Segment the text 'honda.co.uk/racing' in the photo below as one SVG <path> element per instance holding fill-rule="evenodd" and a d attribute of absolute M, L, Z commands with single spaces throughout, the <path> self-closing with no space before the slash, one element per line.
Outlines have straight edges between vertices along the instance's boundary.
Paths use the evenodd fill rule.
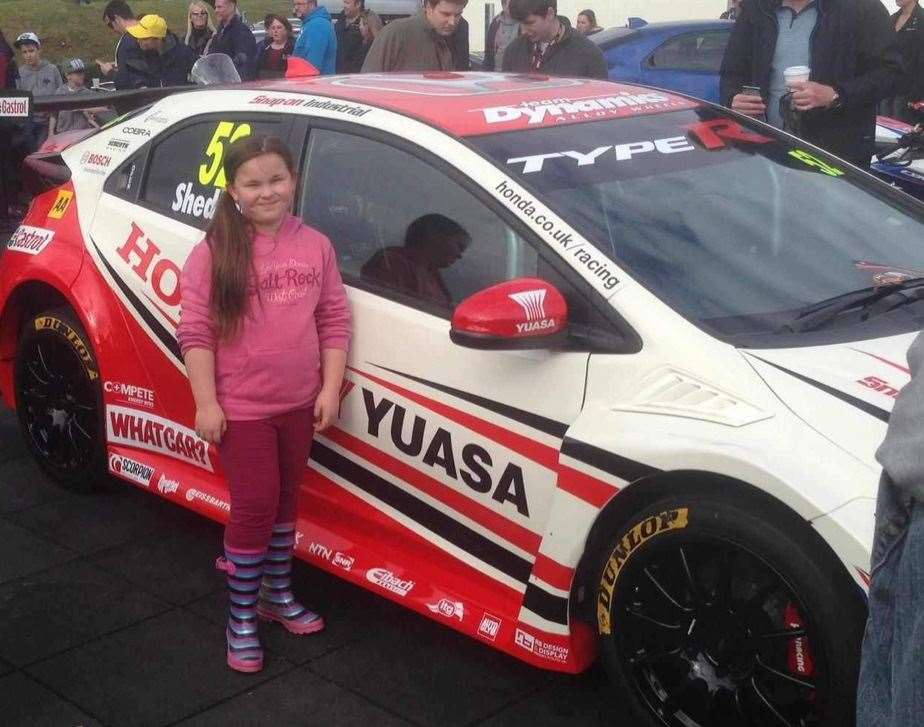
<path fill-rule="evenodd" d="M 229 143 L 258 133 L 280 137 L 300 161 L 295 214 L 330 238 L 356 322 L 338 421 L 313 443 L 296 530 L 296 552 L 302 559 L 536 667 L 574 673 L 601 659 L 612 681 L 614 723 L 701 727 L 791 724 L 841 727 L 851 721 L 879 470 L 874 457 L 898 392 L 909 378 L 905 352 L 922 322 L 921 283 L 923 217 L 902 195 L 819 150 L 713 105 L 663 91 L 594 81 L 471 73 L 340 76 L 171 93 L 97 131 L 48 141 L 55 149 L 26 160 L 45 187 L 4 250 L 0 270 L 0 385 L 5 403 L 16 408 L 28 446 L 45 471 L 65 487 L 87 490 L 109 472 L 128 483 L 219 521 L 227 521 L 231 503 L 217 451 L 194 431 L 195 409 L 177 342 L 180 272 L 193 246 L 201 240 L 226 185 L 222 163 Z M 435 215 L 455 237 L 428 239 L 428 249 L 446 251 L 410 275 L 392 276 L 388 260 L 416 260 L 400 248 Z M 287 264 L 256 272 L 261 293 L 296 306 L 292 291 L 318 271 Z"/>

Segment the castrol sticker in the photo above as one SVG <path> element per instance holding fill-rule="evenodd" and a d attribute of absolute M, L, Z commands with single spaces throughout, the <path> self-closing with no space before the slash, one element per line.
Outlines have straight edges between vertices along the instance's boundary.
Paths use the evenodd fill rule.
<path fill-rule="evenodd" d="M 24 225 L 20 225 L 10 238 L 7 244 L 7 249 L 11 251 L 34 255 L 40 254 L 54 238 L 54 231 L 42 228 Z"/>
<path fill-rule="evenodd" d="M 177 423 L 149 413 L 119 406 L 107 406 L 107 437 L 109 442 L 138 448 L 158 453 L 197 466 L 210 472 L 214 471 L 209 455 L 208 444 L 197 436 L 194 431 Z"/>

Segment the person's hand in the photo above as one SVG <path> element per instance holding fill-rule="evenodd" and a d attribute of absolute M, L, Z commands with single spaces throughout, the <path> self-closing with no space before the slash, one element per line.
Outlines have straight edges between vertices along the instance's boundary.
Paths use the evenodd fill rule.
<path fill-rule="evenodd" d="M 833 102 L 836 94 L 835 90 L 829 86 L 810 81 L 804 82 L 793 82 L 791 85 L 793 103 L 796 109 L 800 111 L 807 111 L 816 108 L 826 108 Z"/>
<path fill-rule="evenodd" d="M 733 97 L 731 108 L 736 111 L 745 115 L 753 117 L 758 117 L 762 115 L 766 112 L 766 106 L 760 96 L 744 94 L 738 94 Z"/>
<path fill-rule="evenodd" d="M 210 444 L 219 444 L 222 436 L 226 430 L 227 426 L 225 415 L 219 404 L 215 403 L 196 410 L 195 427 L 197 435 Z"/>
<path fill-rule="evenodd" d="M 116 67 L 116 64 L 112 62 L 108 62 L 97 59 L 96 62 L 98 65 L 102 74 L 105 76 L 109 76 L 113 71 Z"/>
<path fill-rule="evenodd" d="M 330 426 L 338 416 L 339 406 L 340 402 L 338 389 L 329 390 L 323 387 L 316 400 L 314 408 L 314 427 L 316 432 L 322 432 Z"/>

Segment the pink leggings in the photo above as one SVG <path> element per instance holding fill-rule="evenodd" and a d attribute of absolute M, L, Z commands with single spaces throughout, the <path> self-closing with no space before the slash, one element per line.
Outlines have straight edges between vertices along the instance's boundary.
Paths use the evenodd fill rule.
<path fill-rule="evenodd" d="M 262 551 L 268 547 L 273 526 L 277 523 L 294 523 L 296 519 L 297 496 L 305 471 L 313 437 L 313 409 L 300 409 L 268 419 L 248 421 L 229 421 L 219 447 L 222 465 L 228 481 L 230 493 L 230 519 L 224 534 L 224 545 L 235 550 Z"/>

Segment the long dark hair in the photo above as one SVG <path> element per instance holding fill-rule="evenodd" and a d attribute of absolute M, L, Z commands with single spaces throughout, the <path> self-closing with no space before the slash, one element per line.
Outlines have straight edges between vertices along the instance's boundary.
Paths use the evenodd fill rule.
<path fill-rule="evenodd" d="M 233 339 L 240 331 L 244 317 L 250 314 L 250 291 L 254 281 L 253 258 L 253 226 L 241 212 L 227 188 L 221 195 L 206 235 L 212 258 L 210 309 L 221 340 Z M 295 165 L 291 152 L 282 140 L 274 136 L 256 135 L 241 138 L 227 147 L 223 164 L 227 186 L 232 185 L 241 166 L 249 161 L 263 155 L 274 154 L 281 158 L 291 174 L 295 175 Z"/>

